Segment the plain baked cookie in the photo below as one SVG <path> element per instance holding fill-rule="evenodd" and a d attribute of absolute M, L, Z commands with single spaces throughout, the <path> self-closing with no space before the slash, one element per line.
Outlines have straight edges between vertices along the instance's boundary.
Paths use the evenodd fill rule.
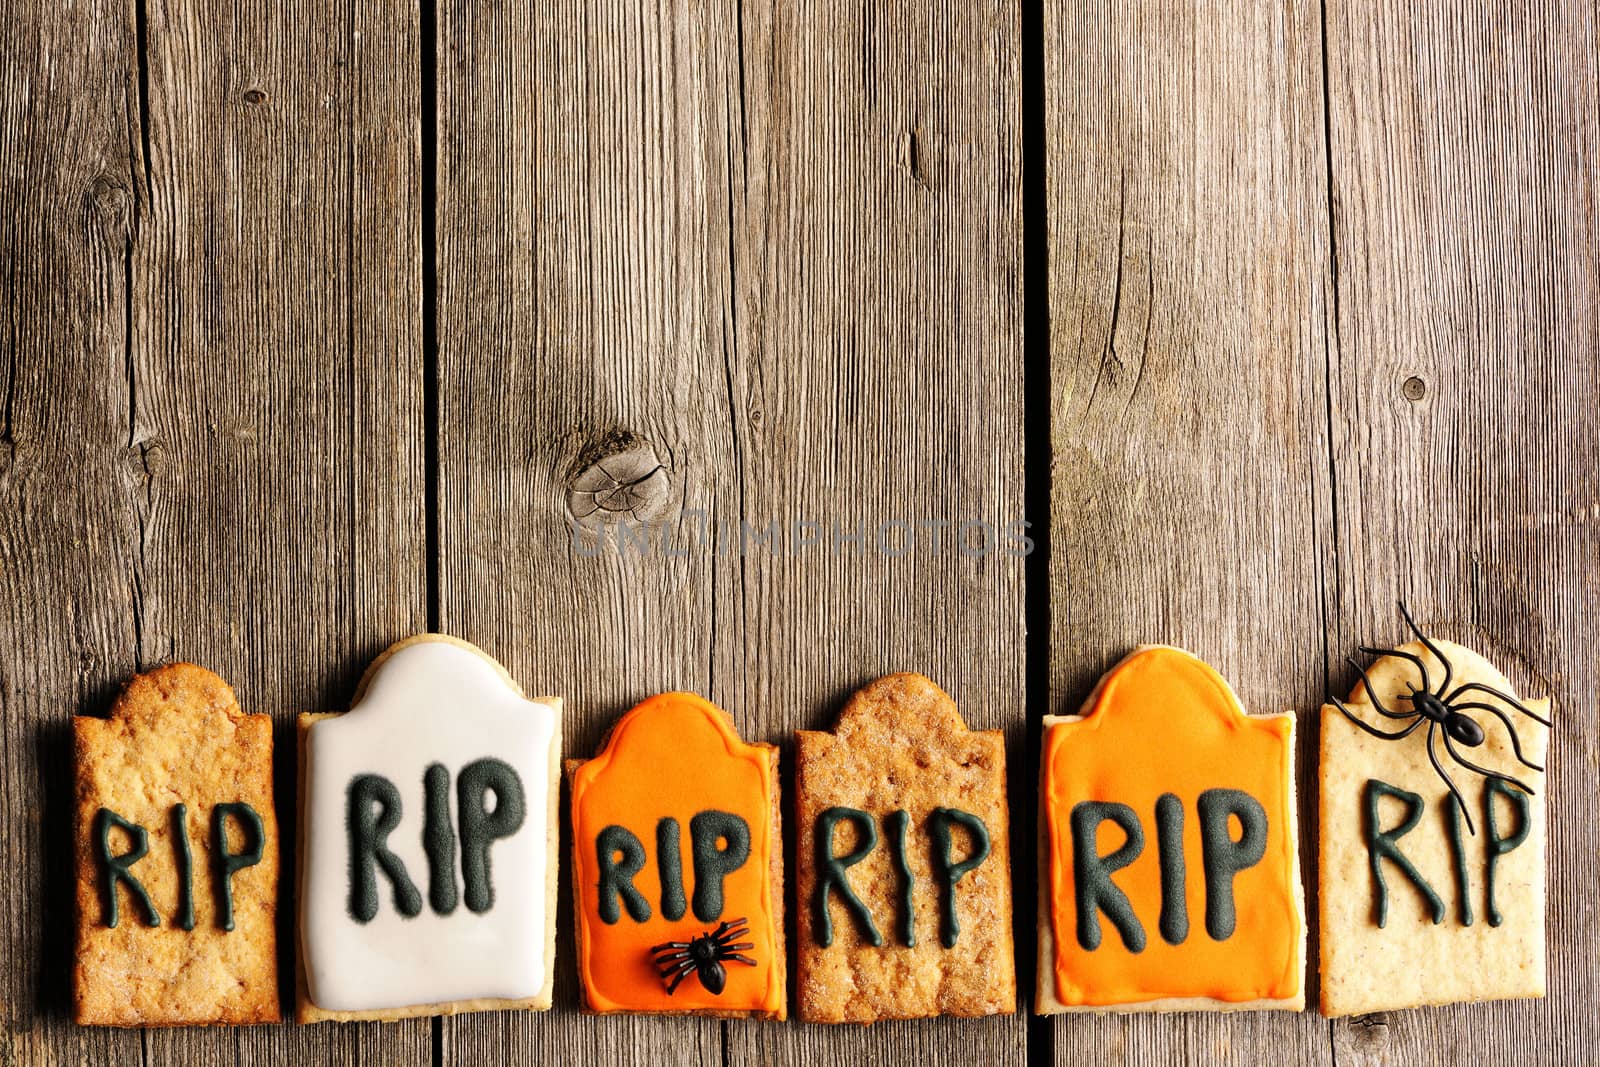
<path fill-rule="evenodd" d="M 799 1015 L 805 1022 L 861 1022 L 941 1015 L 976 1016 L 1012 1013 L 1016 997 L 1004 739 L 999 731 L 969 731 L 952 699 L 923 674 L 899 673 L 875 680 L 856 692 L 844 709 L 833 732 L 796 731 L 798 959 Z"/>
<path fill-rule="evenodd" d="M 78 942 L 73 984 L 75 1020 L 83 1025 L 164 1026 L 276 1022 L 280 1017 L 275 932 L 278 838 L 272 795 L 272 727 L 268 715 L 244 715 L 228 683 L 203 667 L 177 662 L 131 678 L 106 719 L 79 717 L 73 719 L 76 755 L 76 887 Z"/>
<path fill-rule="evenodd" d="M 300 715 L 301 814 L 298 1020 L 383 1020 L 484 1010 L 546 1010 L 551 1002 L 555 947 L 561 698 L 529 699 L 496 661 L 476 646 L 442 635 L 426 633 L 394 644 L 369 666 L 348 713 Z"/>
<path fill-rule="evenodd" d="M 1412 627 L 1417 638 L 1379 656 L 1365 671 L 1370 683 L 1358 682 L 1344 708 L 1366 727 L 1392 736 L 1380 737 L 1355 724 L 1337 702 L 1322 707 L 1320 836 L 1321 1012 L 1339 1016 L 1461 1001 L 1538 997 L 1545 995 L 1545 782 L 1548 700 L 1519 700 L 1505 677 L 1477 652 L 1451 642 L 1428 639 Z M 1521 786 L 1472 770 L 1467 763 L 1521 782 Z"/>
<path fill-rule="evenodd" d="M 1227 682 L 1201 659 L 1171 646 L 1143 646 L 1128 655 L 1103 677 L 1078 716 L 1046 717 L 1041 772 L 1038 1012 L 1301 1010 L 1303 1006 L 1305 927 L 1298 865 L 1292 715 L 1247 716 Z"/>
<path fill-rule="evenodd" d="M 726 712 L 693 693 L 675 692 L 649 697 L 617 720 L 593 760 L 568 762 L 573 834 L 572 879 L 577 931 L 578 969 L 585 1011 L 786 1018 L 782 848 L 777 748 L 741 741 Z"/>

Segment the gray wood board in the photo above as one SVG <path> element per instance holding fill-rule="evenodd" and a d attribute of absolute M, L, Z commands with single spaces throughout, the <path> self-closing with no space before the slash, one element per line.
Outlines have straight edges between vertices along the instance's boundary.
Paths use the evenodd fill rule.
<path fill-rule="evenodd" d="M 828 726 L 851 688 L 883 672 L 920 668 L 953 692 L 972 726 L 1022 731 L 1022 559 L 997 552 L 971 559 L 946 540 L 896 557 L 877 550 L 878 527 L 887 520 L 1007 523 L 1022 516 L 1019 130 L 1015 14 L 999 4 L 924 13 L 826 5 L 516 5 L 494 9 L 446 3 L 440 13 L 438 202 L 441 618 L 445 627 L 493 650 L 529 689 L 564 693 L 568 754 L 588 757 L 614 719 L 646 694 L 677 687 L 700 691 L 730 711 L 744 737 L 783 744 L 786 789 L 792 730 Z M 563 889 L 556 1012 L 452 1019 L 444 1023 L 444 1058 L 465 1064 L 494 1057 L 627 1063 L 892 1061 L 918 1051 L 935 1058 L 957 1038 L 982 1062 L 1023 1062 L 1024 1018 L 845 1028 L 700 1020 L 578 1017 L 569 896 Z M 570 481 L 612 442 L 643 439 L 668 470 L 673 551 L 574 549 L 565 511 Z M 738 553 L 740 522 L 763 533 L 776 520 L 777 542 Z M 794 523 L 817 522 L 823 544 L 800 547 Z"/>

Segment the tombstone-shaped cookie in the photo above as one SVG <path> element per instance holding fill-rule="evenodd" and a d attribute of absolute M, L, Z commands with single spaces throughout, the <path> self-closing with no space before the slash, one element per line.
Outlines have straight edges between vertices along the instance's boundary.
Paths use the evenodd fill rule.
<path fill-rule="evenodd" d="M 1346 702 L 1336 701 L 1322 708 L 1319 894 L 1322 1013 L 1337 1016 L 1453 1002 L 1544 996 L 1545 988 L 1544 919 L 1546 821 L 1543 793 L 1549 701 L 1520 699 L 1499 670 L 1470 648 L 1424 636 L 1405 615 L 1415 639 L 1392 650 L 1362 649 L 1376 657 Z"/>
<path fill-rule="evenodd" d="M 617 720 L 593 760 L 569 761 L 578 964 L 585 1011 L 751 1016 L 781 1019 L 786 1015 L 778 750 L 772 745 L 743 743 L 725 712 L 693 693 L 673 692 L 648 698 Z"/>
<path fill-rule="evenodd" d="M 880 678 L 856 692 L 840 716 L 834 733 L 797 731 L 798 972 L 800 1017 L 812 1022 L 860 1022 L 941 1015 L 983 1016 L 1016 1010 L 1004 742 L 1000 731 L 969 731 L 950 697 L 921 674 L 903 673 Z"/>
<path fill-rule="evenodd" d="M 466 642 L 430 633 L 395 643 L 368 667 L 348 713 L 300 716 L 301 782 L 300 1021 L 388 1019 L 483 1010 L 543 1010 L 550 1007 L 554 957 L 561 702 L 556 696 L 529 700 L 493 657 Z"/>
<path fill-rule="evenodd" d="M 275 926 L 278 844 L 272 796 L 272 727 L 268 715 L 244 715 L 228 683 L 206 669 L 179 662 L 133 677 L 116 701 L 109 719 L 75 717 L 78 933 L 74 983 L 75 1019 L 84 1025 L 159 1026 L 272 1022 L 279 1019 Z"/>
<path fill-rule="evenodd" d="M 1185 651 L 1165 645 L 1137 648 L 1103 677 L 1078 716 L 1046 718 L 1041 774 L 1040 947 L 1037 1002 L 1039 1012 L 1300 1009 L 1303 1005 L 1304 918 L 1298 868 L 1292 715 L 1247 716 L 1230 686 L 1214 669 Z"/>

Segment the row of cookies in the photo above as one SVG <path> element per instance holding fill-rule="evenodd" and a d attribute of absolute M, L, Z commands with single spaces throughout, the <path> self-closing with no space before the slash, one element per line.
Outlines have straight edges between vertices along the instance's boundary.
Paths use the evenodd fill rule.
<path fill-rule="evenodd" d="M 371 665 L 347 714 L 300 716 L 297 1019 L 306 1022 L 550 1007 L 555 953 L 562 701 L 527 697 L 493 658 L 465 642 L 427 634 L 396 644 Z M 1301 1009 L 1305 943 L 1294 784 L 1293 715 L 1250 716 L 1214 669 L 1175 647 L 1138 648 L 1103 677 L 1079 715 L 1047 718 L 1040 761 L 1038 1011 Z M 1540 771 L 1547 704 L 1517 700 L 1503 676 L 1474 652 L 1418 636 L 1379 657 L 1350 699 L 1322 709 L 1320 860 L 1322 1010 L 1330 1016 L 1438 1002 L 1543 995 L 1544 806 L 1513 766 Z M 860 689 L 830 732 L 796 733 L 796 999 L 802 1020 L 825 1022 L 1011 1013 L 1016 1003 L 1005 750 L 1000 733 L 968 730 L 951 699 L 921 674 L 896 674 Z M 226 682 L 202 668 L 176 663 L 133 678 L 107 719 L 77 718 L 79 945 L 74 988 L 79 1023 L 132 1026 L 265 1022 L 279 1018 L 275 916 L 279 876 L 269 717 L 243 714 Z M 567 760 L 577 964 L 585 1010 L 785 1018 L 788 1004 L 778 749 L 741 740 L 725 712 L 689 693 L 648 698 L 617 721 L 592 760 Z"/>

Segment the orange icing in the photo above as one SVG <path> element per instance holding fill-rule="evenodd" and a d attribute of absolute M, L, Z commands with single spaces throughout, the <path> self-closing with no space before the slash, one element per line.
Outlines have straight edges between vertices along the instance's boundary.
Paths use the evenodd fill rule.
<path fill-rule="evenodd" d="M 579 970 L 592 1011 L 673 1012 L 700 1010 L 778 1012 L 784 1004 L 783 967 L 776 951 L 778 932 L 773 911 L 771 877 L 772 790 L 770 749 L 741 742 L 723 711 L 695 694 L 676 692 L 650 697 L 622 716 L 597 757 L 581 765 L 572 777 L 571 796 L 576 863 L 574 876 L 579 903 Z M 750 828 L 750 855 L 743 865 L 725 877 L 723 919 L 748 918 L 753 948 L 745 951 L 759 966 L 726 962 L 727 983 L 722 995 L 711 995 L 692 974 L 669 997 L 651 959 L 650 948 L 665 941 L 686 941 L 717 926 L 699 921 L 690 908 L 677 922 L 662 917 L 655 827 L 660 819 L 673 816 L 680 824 L 680 860 L 685 895 L 692 900 L 695 885 L 690 819 L 709 808 L 742 816 Z M 633 833 L 644 847 L 647 862 L 632 882 L 651 907 L 650 919 L 639 924 L 624 910 L 617 924 L 606 924 L 599 916 L 599 869 L 595 839 L 604 828 L 615 823 Z"/>
<path fill-rule="evenodd" d="M 1067 1006 L 1128 1004 L 1170 997 L 1201 997 L 1230 1002 L 1289 999 L 1299 994 L 1302 923 L 1298 903 L 1296 859 L 1291 827 L 1292 720 L 1287 716 L 1248 718 L 1225 680 L 1207 664 L 1182 650 L 1158 645 L 1134 652 L 1103 679 L 1083 720 L 1050 726 L 1044 745 L 1046 816 L 1051 851 L 1050 900 L 1057 1000 Z M 1130 953 L 1105 912 L 1100 913 L 1102 944 L 1090 952 L 1078 942 L 1071 820 L 1072 807 L 1083 801 L 1121 802 L 1133 808 L 1142 823 L 1146 843 L 1135 861 L 1110 876 L 1131 902 L 1147 937 L 1142 953 Z M 1214 942 L 1205 928 L 1205 883 L 1197 799 L 1212 788 L 1239 788 L 1261 803 L 1268 818 L 1268 840 L 1263 860 L 1234 877 L 1237 927 L 1229 939 Z M 1170 792 L 1183 802 L 1188 938 L 1171 946 L 1160 936 L 1160 865 L 1155 816 L 1156 800 Z M 1097 850 L 1102 857 L 1122 846 L 1124 834 L 1115 824 L 1101 823 Z"/>

